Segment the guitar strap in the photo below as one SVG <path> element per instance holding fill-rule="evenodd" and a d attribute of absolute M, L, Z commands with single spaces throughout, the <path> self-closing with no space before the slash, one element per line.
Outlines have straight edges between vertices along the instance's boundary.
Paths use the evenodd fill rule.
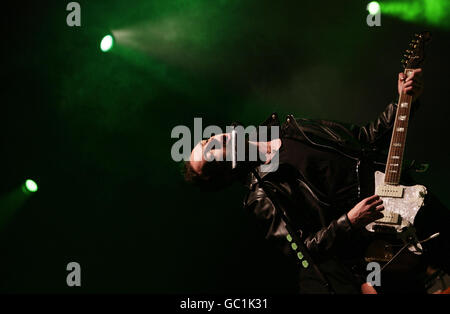
<path fill-rule="evenodd" d="M 258 182 L 265 193 L 270 199 L 275 209 L 281 216 L 285 224 L 287 230 L 289 234 L 292 238 L 292 244 L 294 244 L 298 247 L 299 251 L 303 257 L 302 267 L 306 268 L 311 266 L 321 281 L 324 288 L 331 294 L 335 294 L 334 290 L 328 281 L 310 255 L 307 248 L 296 229 L 292 225 L 286 213 L 280 205 L 274 191 L 268 186 L 267 182 L 262 179 L 254 168 L 252 172 Z"/>

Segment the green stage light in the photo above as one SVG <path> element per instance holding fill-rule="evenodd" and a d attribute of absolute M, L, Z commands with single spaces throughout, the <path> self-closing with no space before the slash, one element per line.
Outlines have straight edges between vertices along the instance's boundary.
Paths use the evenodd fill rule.
<path fill-rule="evenodd" d="M 38 190 L 38 186 L 35 181 L 34 181 L 30 179 L 29 179 L 25 181 L 25 187 L 28 192 L 36 192 Z"/>
<path fill-rule="evenodd" d="M 380 4 L 376 1 L 371 1 L 367 6 L 367 10 L 368 10 L 370 14 L 375 15 L 380 11 Z"/>
<path fill-rule="evenodd" d="M 103 37 L 100 44 L 100 48 L 102 52 L 106 52 L 110 50 L 113 47 L 114 43 L 114 38 L 111 36 L 113 35 L 107 35 Z"/>
<path fill-rule="evenodd" d="M 423 23 L 446 29 L 450 29 L 450 1 L 446 0 L 413 0 L 409 1 L 397 0 L 387 0 L 380 3 L 383 14 L 396 17 L 408 22 L 424 24 Z"/>

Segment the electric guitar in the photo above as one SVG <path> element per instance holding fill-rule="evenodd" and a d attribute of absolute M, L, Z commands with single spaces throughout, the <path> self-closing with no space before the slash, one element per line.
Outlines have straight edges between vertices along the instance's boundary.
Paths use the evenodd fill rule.
<path fill-rule="evenodd" d="M 412 96 L 402 92 L 399 97 L 398 104 L 385 171 L 385 173 L 378 171 L 375 172 L 375 194 L 379 195 L 383 201 L 385 209 L 383 211 L 384 217 L 373 222 L 367 225 L 366 229 L 371 232 L 380 233 L 401 233 L 412 228 L 416 216 L 419 210 L 424 204 L 424 198 L 427 192 L 427 188 L 421 185 L 405 186 L 400 184 L 402 162 L 405 149 L 406 137 L 409 119 L 411 110 Z M 422 66 L 424 59 L 424 52 L 425 44 L 430 40 L 431 35 L 427 32 L 416 34 L 410 45 L 410 49 L 406 50 L 405 58 L 402 62 L 404 69 L 404 75 L 410 76 L 413 70 Z M 410 251 L 419 255 L 421 249 L 417 247 L 411 247 Z"/>

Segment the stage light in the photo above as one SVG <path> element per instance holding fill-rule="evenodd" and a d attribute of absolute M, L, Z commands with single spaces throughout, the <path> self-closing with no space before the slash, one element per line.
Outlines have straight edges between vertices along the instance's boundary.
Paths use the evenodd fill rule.
<path fill-rule="evenodd" d="M 27 179 L 25 182 L 24 186 L 26 190 L 26 191 L 34 193 L 35 192 L 38 190 L 38 186 L 35 181 L 31 180 L 32 179 Z"/>
<path fill-rule="evenodd" d="M 102 52 L 107 52 L 112 49 L 112 48 L 114 44 L 114 39 L 112 35 L 107 35 L 103 37 L 100 44 L 100 48 Z"/>
<path fill-rule="evenodd" d="M 450 1 L 446 0 L 420 0 L 402 1 L 400 0 L 394 1 L 382 2 L 380 4 L 383 14 L 393 16 L 408 22 L 419 23 L 424 23 L 446 29 L 450 29 Z"/>
<path fill-rule="evenodd" d="M 376 1 L 372 1 L 367 5 L 367 9 L 371 15 L 376 15 L 380 10 L 380 4 Z"/>

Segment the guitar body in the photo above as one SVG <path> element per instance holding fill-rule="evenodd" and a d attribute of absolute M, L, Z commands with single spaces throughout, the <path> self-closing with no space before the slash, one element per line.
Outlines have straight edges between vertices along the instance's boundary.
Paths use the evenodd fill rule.
<path fill-rule="evenodd" d="M 383 211 L 384 217 L 373 222 L 367 225 L 366 229 L 372 236 L 373 240 L 367 248 L 365 258 L 365 262 L 377 262 L 383 264 L 389 262 L 396 254 L 399 249 L 406 243 L 408 238 L 415 239 L 416 235 L 413 226 L 415 218 L 418 212 L 424 205 L 424 200 L 427 190 L 425 186 L 421 185 L 408 186 L 400 185 L 387 185 L 385 182 L 385 174 L 380 171 L 376 171 L 374 175 L 375 181 L 375 194 L 380 195 L 385 208 Z M 419 263 L 419 256 L 422 252 L 422 246 L 418 243 L 415 245 L 410 245 L 407 250 L 400 253 L 385 271 L 393 271 L 398 273 L 412 271 Z"/>
<path fill-rule="evenodd" d="M 384 184 L 385 174 L 379 171 L 375 171 L 375 185 L 376 189 L 375 194 L 380 195 L 385 208 L 383 211 L 384 217 L 367 225 L 366 229 L 371 232 L 384 231 L 392 231 L 401 232 L 406 228 L 410 227 L 414 224 L 414 220 L 419 210 L 424 204 L 424 198 L 428 190 L 423 185 L 405 186 L 401 185 L 391 186 Z"/>

